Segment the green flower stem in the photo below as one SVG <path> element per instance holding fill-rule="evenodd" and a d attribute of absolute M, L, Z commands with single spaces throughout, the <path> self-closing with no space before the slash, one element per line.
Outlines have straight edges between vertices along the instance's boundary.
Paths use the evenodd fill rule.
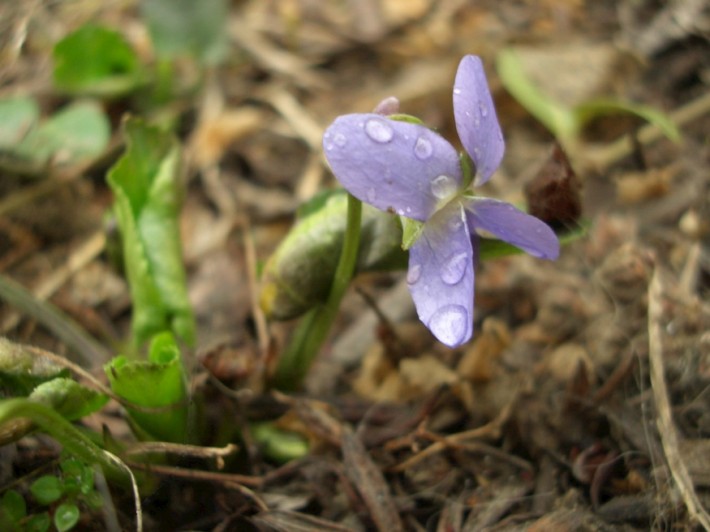
<path fill-rule="evenodd" d="M 331 328 L 341 301 L 352 279 L 356 265 L 361 233 L 362 203 L 348 193 L 347 223 L 342 250 L 328 298 L 325 304 L 310 311 L 299 324 L 288 347 L 279 360 L 273 379 L 274 387 L 283 390 L 294 390 L 300 385 Z"/>
<path fill-rule="evenodd" d="M 56 439 L 69 453 L 88 464 L 98 464 L 107 478 L 122 486 L 129 486 L 131 482 L 129 471 L 120 466 L 111 456 L 98 446 L 86 435 L 50 407 L 28 399 L 20 398 L 14 398 L 0 401 L 0 432 L 12 430 L 13 422 L 23 418 L 28 418 L 36 425 Z"/>

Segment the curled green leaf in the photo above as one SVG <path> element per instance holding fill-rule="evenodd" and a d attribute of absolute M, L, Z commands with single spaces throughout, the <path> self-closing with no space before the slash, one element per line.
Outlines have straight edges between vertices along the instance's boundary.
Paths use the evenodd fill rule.
<path fill-rule="evenodd" d="M 172 331 L 190 347 L 195 344 L 195 324 L 191 306 L 187 297 L 186 276 L 183 265 L 178 221 L 181 193 L 178 181 L 180 154 L 179 145 L 172 135 L 150 126 L 137 119 L 128 119 L 124 124 L 128 150 L 109 172 L 107 179 L 115 195 L 115 210 L 123 241 L 124 261 L 133 301 L 133 317 L 132 326 L 134 343 L 139 346 L 160 332 Z"/>
<path fill-rule="evenodd" d="M 148 361 L 131 360 L 124 356 L 116 357 L 103 368 L 115 393 L 134 404 L 146 407 L 166 407 L 164 411 L 156 412 L 148 412 L 128 407 L 131 418 L 146 438 L 180 443 L 184 443 L 187 437 L 188 417 L 188 397 L 185 371 L 179 349 L 171 333 L 163 333 L 154 338 L 150 347 Z"/>
<path fill-rule="evenodd" d="M 346 225 L 347 196 L 343 190 L 337 190 L 315 200 L 316 207 L 306 206 L 304 215 L 292 229 L 268 261 L 263 272 L 260 299 L 261 307 L 271 319 L 290 319 L 325 301 L 328 296 L 340 254 Z M 362 216 L 362 228 L 357 267 L 357 272 L 396 269 L 406 263 L 406 254 L 401 250 L 402 232 L 401 225 L 396 217 L 364 205 Z"/>

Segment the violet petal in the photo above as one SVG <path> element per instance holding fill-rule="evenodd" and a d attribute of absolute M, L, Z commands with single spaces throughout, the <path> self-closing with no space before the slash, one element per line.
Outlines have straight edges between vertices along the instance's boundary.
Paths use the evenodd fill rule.
<path fill-rule="evenodd" d="M 477 56 L 467 55 L 461 60 L 455 79 L 453 94 L 453 103 L 456 127 L 462 144 L 476 166 L 475 185 L 484 184 L 498 168 L 504 153 L 505 145 L 481 59 Z"/>
<path fill-rule="evenodd" d="M 451 347 L 459 346 L 471 338 L 473 329 L 473 292 L 474 284 L 473 253 L 470 235 L 462 205 L 456 200 L 436 213 L 424 226 L 423 233 L 410 249 L 409 265 L 407 281 L 419 318 L 441 342 Z"/>
<path fill-rule="evenodd" d="M 325 155 L 334 173 L 345 189 L 362 201 L 385 211 L 391 211 L 423 222 L 434 212 L 439 201 L 458 191 L 461 185 L 462 176 L 457 153 L 451 144 L 442 137 L 422 125 L 388 119 L 380 115 L 372 114 L 352 114 L 338 117 L 325 132 L 323 142 Z"/>
<path fill-rule="evenodd" d="M 519 210 L 509 203 L 489 198 L 477 197 L 468 197 L 463 200 L 471 230 L 482 229 L 538 258 L 553 260 L 558 257 L 560 245 L 557 237 L 554 232 L 547 224 L 536 218 Z"/>

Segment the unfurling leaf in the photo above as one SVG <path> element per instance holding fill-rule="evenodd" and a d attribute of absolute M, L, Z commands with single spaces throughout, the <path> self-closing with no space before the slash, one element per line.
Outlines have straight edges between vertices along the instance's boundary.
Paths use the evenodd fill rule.
<path fill-rule="evenodd" d="M 303 209 L 306 213 L 293 228 L 268 261 L 264 269 L 260 299 L 261 307 L 269 317 L 275 319 L 290 319 L 300 315 L 327 298 L 340 254 L 346 225 L 347 197 L 344 191 L 338 190 L 317 198 Z M 404 267 L 406 256 L 400 246 L 402 238 L 401 225 L 396 217 L 364 205 L 362 220 L 362 232 L 357 271 L 389 270 Z"/>
<path fill-rule="evenodd" d="M 166 407 L 164 412 L 146 412 L 131 408 L 127 409 L 132 419 L 146 438 L 179 443 L 184 443 L 187 436 L 188 412 L 188 398 L 185 372 L 180 352 L 171 333 L 162 333 L 153 339 L 150 348 L 148 361 L 129 360 L 125 355 L 117 357 L 103 367 L 115 393 L 134 404 L 146 407 Z"/>
<path fill-rule="evenodd" d="M 160 332 L 171 331 L 191 347 L 195 341 L 195 324 L 186 289 L 186 277 L 182 260 L 178 220 L 180 201 L 178 178 L 180 154 L 178 142 L 171 135 L 135 119 L 125 121 L 125 132 L 128 148 L 124 155 L 110 171 L 107 179 L 116 197 L 115 210 L 123 241 L 124 259 L 133 302 L 133 338 L 135 345 L 139 346 Z"/>

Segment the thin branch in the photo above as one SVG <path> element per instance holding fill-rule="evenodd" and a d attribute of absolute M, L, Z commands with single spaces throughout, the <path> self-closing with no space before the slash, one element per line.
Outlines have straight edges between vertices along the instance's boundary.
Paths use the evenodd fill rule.
<path fill-rule="evenodd" d="M 672 417 L 668 391 L 664 375 L 662 333 L 663 326 L 662 319 L 662 294 L 663 290 L 661 276 L 658 268 L 655 268 L 649 288 L 648 297 L 648 324 L 650 377 L 657 413 L 657 424 L 662 444 L 671 474 L 679 489 L 691 518 L 697 521 L 706 531 L 710 531 L 710 517 L 703 507 L 695 491 L 687 466 L 680 455 L 678 448 L 678 436 Z"/>

